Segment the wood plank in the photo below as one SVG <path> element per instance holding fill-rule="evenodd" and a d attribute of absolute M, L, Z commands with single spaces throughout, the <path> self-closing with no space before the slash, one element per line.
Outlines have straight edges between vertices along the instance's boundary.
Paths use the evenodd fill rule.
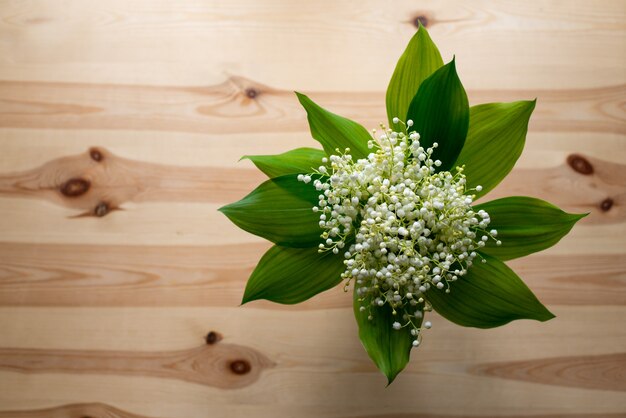
<path fill-rule="evenodd" d="M 221 334 L 224 342 L 246 346 L 261 352 L 279 365 L 263 374 L 271 374 L 284 367 L 301 367 L 323 370 L 332 374 L 333 370 L 346 370 L 355 365 L 376 377 L 382 378 L 368 359 L 356 335 L 357 331 L 351 308 L 303 310 L 289 308 L 289 312 L 264 308 L 253 304 L 240 307 L 123 307 L 110 308 L 94 307 L 0 307 L 0 347 L 28 349 L 136 351 L 173 351 L 184 350 L 203 344 L 209 331 Z M 527 320 L 515 321 L 504 327 L 487 330 L 460 327 L 445 320 L 435 313 L 429 314 L 433 327 L 425 336 L 423 345 L 413 352 L 414 360 L 408 367 L 409 374 L 423 372 L 431 362 L 440 362 L 443 368 L 446 363 L 520 361 L 535 358 L 555 358 L 564 355 L 564 346 L 569 356 L 600 355 L 622 352 L 626 342 L 626 332 L 618 321 L 607 321 L 606 318 L 618 318 L 626 313 L 625 306 L 559 306 L 550 306 L 557 318 L 544 323 Z M 580 325 L 595 324 L 585 328 L 585 338 L 580 337 Z M 332 358 L 341 358 L 341 364 L 332 362 Z"/>
<path fill-rule="evenodd" d="M 22 373 L 53 373 L 140 376 L 145 376 L 179 380 L 226 389 L 236 389 L 251 385 L 257 380 L 265 368 L 273 367 L 273 363 L 260 352 L 246 347 L 233 344 L 217 343 L 215 336 L 204 345 L 185 350 L 165 352 L 112 351 L 100 350 L 63 350 L 0 348 L 0 370 L 16 371 Z"/>
<path fill-rule="evenodd" d="M 70 404 L 57 407 L 33 410 L 26 410 L 0 411 L 0 418 L 48 418 L 89 417 L 116 418 L 149 418 L 145 416 L 136 415 L 102 403 L 86 403 L 82 404 Z"/>
<path fill-rule="evenodd" d="M 118 244 L 122 242 L 132 245 L 195 245 L 206 246 L 219 242 L 225 244 L 262 242 L 262 240 L 235 228 L 218 210 L 221 204 L 205 204 L 189 202 L 167 203 L 154 202 L 141 204 L 141 210 L 137 210 L 138 205 L 130 202 L 106 217 L 76 217 L 80 212 L 55 206 L 48 202 L 19 199 L 0 199 L 0 239 L 5 242 L 19 242 L 93 244 Z"/>
<path fill-rule="evenodd" d="M 92 416 L 106 418 L 150 418 L 144 415 L 140 416 L 102 403 L 86 403 L 82 404 L 71 404 L 55 407 L 33 410 L 26 410 L 0 411 L 0 418 L 59 418 Z M 614 414 L 587 414 L 569 413 L 566 414 L 514 415 L 498 416 L 490 415 L 492 416 L 483 415 L 482 418 L 576 418 L 623 418 L 624 415 L 620 413 Z M 394 414 L 374 415 L 342 415 L 341 418 L 457 418 L 468 417 L 468 415 L 449 415 L 414 413 L 392 413 Z M 332 416 L 325 413 L 324 416 Z M 282 414 L 278 416 L 288 416 Z M 302 411 L 293 411 L 298 412 L 302 413 Z"/>
<path fill-rule="evenodd" d="M 28 374 L 48 373 L 136 376 L 145 376 L 179 380 L 226 389 L 239 389 L 250 385 L 257 381 L 265 369 L 278 366 L 264 355 L 247 347 L 217 342 L 216 332 L 211 332 L 207 338 L 207 344 L 192 349 L 169 352 L 151 352 L 91 350 L 67 350 L 0 348 L 0 369 Z M 513 362 L 480 363 L 467 368 L 470 374 L 569 387 L 615 391 L 626 391 L 622 377 L 626 366 L 626 353 L 598 355 L 545 357 Z M 284 359 L 279 368 L 294 366 Z M 353 371 L 365 369 L 362 365 L 349 367 Z"/>
<path fill-rule="evenodd" d="M 14 173 L 0 173 L 0 197 L 32 197 L 47 200 L 76 210 L 76 216 L 94 216 L 101 217 L 120 209 L 128 202 L 167 202 L 218 203 L 225 204 L 238 199 L 251 191 L 266 178 L 257 170 L 203 167 L 189 167 L 155 164 L 123 158 L 102 147 L 91 147 L 81 154 L 57 158 L 31 170 Z M 622 222 L 626 217 L 623 207 L 626 202 L 626 180 L 621 174 L 626 166 L 594 158 L 577 153 L 568 155 L 565 161 L 556 168 L 513 171 L 487 200 L 510 195 L 530 195 L 552 201 L 565 209 L 580 212 L 595 212 L 585 220 L 586 224 Z"/>
<path fill-rule="evenodd" d="M 16 243 L 0 243 L 0 306 L 226 306 L 235 306 L 240 303 L 247 279 L 261 256 L 270 246 L 265 243 L 236 245 L 184 246 L 71 245 Z M 545 303 L 551 305 L 626 305 L 626 257 L 622 254 L 600 254 L 590 258 L 576 252 L 557 256 L 550 251 L 508 263 Z M 338 287 L 302 304 L 286 307 L 274 304 L 258 302 L 255 306 L 271 309 L 299 310 L 324 309 L 350 306 L 352 300 Z"/>
<path fill-rule="evenodd" d="M 8 372 L 0 372 L 0 381 L 12 380 L 13 386 L 0 385 L 3 390 L 0 399 L 4 409 L 30 409 L 50 406 L 50 398 L 65 402 L 80 393 L 82 398 L 98 399 L 123 410 L 146 416 L 169 417 L 192 416 L 199 411 L 210 416 L 249 416 L 308 417 L 323 416 L 334 417 L 387 416 L 392 413 L 408 412 L 457 416 L 461 410 L 464 416 L 516 416 L 522 411 L 529 415 L 549 414 L 555 404 L 567 406 L 559 408 L 563 413 L 594 414 L 603 415 L 622 413 L 624 406 L 623 392 L 587 390 L 577 388 L 557 387 L 548 391 L 549 386 L 531 384 L 516 381 L 465 376 L 448 371 L 441 374 L 431 373 L 414 376 L 403 375 L 389 390 L 377 390 L 377 402 L 367 405 L 368 399 L 381 383 L 380 377 L 356 372 L 346 373 L 322 373 L 308 370 L 294 373 L 288 377 L 283 374 L 268 375 L 257 384 L 235 391 L 226 391 L 185 383 L 167 384 L 165 380 L 153 379 L 136 379 L 132 381 L 112 376 L 39 375 L 29 382 L 21 375 Z M 435 407 L 428 400 L 445 393 L 446 401 Z M 31 394 L 19 390 L 25 387 L 33 388 Z M 158 402 L 146 400 L 158 395 Z M 466 397 L 477 401 L 467 403 Z"/>
<path fill-rule="evenodd" d="M 535 359 L 524 361 L 512 362 L 490 363 L 478 365 L 471 368 L 469 372 L 479 375 L 494 376 L 506 379 L 511 379 L 553 385 L 615 391 L 626 391 L 626 382 L 623 378 L 626 368 L 626 353 L 617 353 L 594 356 L 570 356 L 564 357 Z"/>
<path fill-rule="evenodd" d="M 11 128 L 2 128 L 0 136 L 0 173 L 4 174 L 30 170 L 59 158 L 86 153 L 90 147 L 104 148 L 123 158 L 170 166 L 253 169 L 252 163 L 247 160 L 239 161 L 242 155 L 275 154 L 299 147 L 319 147 L 319 143 L 313 140 L 308 131 L 296 132 L 262 132 L 224 135 L 216 134 L 120 130 L 86 130 Z M 623 135 L 604 132 L 533 132 L 531 119 L 531 132 L 527 135 L 525 149 L 516 165 L 516 169 L 539 169 L 556 167 L 566 161 L 570 154 L 580 154 L 612 163 L 622 163 L 626 157 L 626 151 L 623 146 Z"/>
<path fill-rule="evenodd" d="M 79 210 L 78 216 L 104 216 L 110 212 L 117 210 L 126 202 L 157 201 L 222 203 L 240 198 L 243 190 L 251 191 L 265 178 L 261 173 L 251 170 L 244 176 L 245 171 L 228 168 L 217 169 L 209 167 L 186 167 L 154 164 L 122 158 L 101 147 L 90 147 L 85 153 L 52 160 L 35 169 L 20 173 L 0 175 L 0 196 L 41 197 L 52 202 Z"/>
<path fill-rule="evenodd" d="M 125 203 L 121 208 L 101 217 L 92 216 L 76 217 L 83 212 L 56 206 L 48 202 L 36 200 L 0 198 L 0 242 L 116 245 L 122 243 L 126 245 L 193 245 L 208 246 L 217 243 L 221 245 L 259 243 L 264 241 L 235 227 L 217 210 L 222 204 L 210 204 L 191 202 L 161 202 Z M 623 238 L 626 233 L 626 223 L 605 222 L 604 219 L 611 219 L 613 213 L 623 213 L 622 209 L 613 204 L 608 214 L 596 210 L 576 226 L 568 236 L 552 249 L 553 254 L 582 253 L 592 255 L 621 252 L 625 245 Z M 579 213 L 590 209 L 591 204 L 582 204 L 580 210 L 562 205 L 565 210 Z M 548 199 L 559 206 L 558 196 L 552 196 Z M 543 197 L 535 189 L 535 193 L 523 193 Z M 248 192 L 241 190 L 240 198 Z M 569 183 L 575 190 L 576 183 Z M 593 222 L 594 217 L 602 222 Z M 618 195 L 619 200 L 623 199 L 623 195 Z"/>
<path fill-rule="evenodd" d="M 149 416 L 178 416 L 211 405 L 216 414 L 224 414 L 242 400 L 261 411 L 282 413 L 275 405 L 305 408 L 312 415 L 319 412 L 320 399 L 332 411 L 334 406 L 348 408 L 355 416 L 393 412 L 388 406 L 399 405 L 397 410 L 449 414 L 454 415 L 462 408 L 469 415 L 515 415 L 527 402 L 526 395 L 534 399 L 528 413 L 543 413 L 556 402 L 580 413 L 616 413 L 625 406 L 617 392 L 585 389 L 581 382 L 578 387 L 556 386 L 559 390 L 546 390 L 549 386 L 470 373 L 471 367 L 486 363 L 548 358 L 562 356 L 562 347 L 568 347 L 568 355 L 605 355 L 610 346 L 618 350 L 626 344 L 626 334 L 621 324 L 603 319 L 624 315 L 624 308 L 590 307 L 561 307 L 555 310 L 558 319 L 542 324 L 532 321 L 517 321 L 506 327 L 485 331 L 461 328 L 433 316 L 434 327 L 426 337 L 423 345 L 413 353 L 413 361 L 394 385 L 379 393 L 376 405 L 366 403 L 370 393 L 381 385 L 384 379 L 370 362 L 356 338 L 351 309 L 285 313 L 245 308 L 236 310 L 220 308 L 140 308 L 104 310 L 100 308 L 0 308 L 0 346 L 23 349 L 45 347 L 52 352 L 71 350 L 174 350 L 198 344 L 212 325 L 225 334 L 223 342 L 263 348 L 264 352 L 276 365 L 262 374 L 258 383 L 235 391 L 225 391 L 193 383 L 179 382 L 174 386 L 159 378 L 133 378 L 94 374 L 87 375 L 48 373 L 37 374 L 37 379 L 27 379 L 23 373 L 0 372 L 0 403 L 14 409 L 37 406 L 49 399 L 70 400 L 79 386 L 84 398 L 99 399 L 122 409 Z M 438 396 L 444 390 L 450 402 L 434 406 L 423 400 Z M 160 393 L 159 409 L 145 403 L 145 393 Z M 601 326 L 588 328 L 586 338 L 581 339 L 578 329 L 581 319 Z M 498 396 L 466 406 L 466 398 L 484 399 L 495 392 Z M 545 378 L 557 378 L 548 367 Z M 597 402 L 587 402 L 591 395 Z M 594 375 L 591 380 L 604 378 Z"/>
<path fill-rule="evenodd" d="M 3 59 L 0 80 L 45 80 L 96 83 L 207 85 L 223 80 L 225 75 L 236 74 L 284 89 L 352 91 L 383 90 L 394 65 L 414 31 L 416 17 L 424 19 L 447 61 L 455 54 L 465 85 L 498 89 L 535 87 L 546 88 L 595 87 L 624 83 L 623 64 L 626 57 L 620 35 L 624 30 L 623 17 L 626 13 L 624 2 L 611 0 L 569 0 L 566 5 L 556 0 L 543 0 L 540 5 L 503 1 L 478 0 L 470 3 L 460 0 L 416 4 L 410 1 L 394 2 L 393 6 L 382 7 L 374 0 L 364 0 L 358 4 L 321 0 L 314 5 L 297 2 L 286 7 L 282 0 L 218 2 L 190 1 L 175 6 L 167 0 L 131 5 L 123 0 L 116 0 L 105 3 L 69 2 L 64 7 L 11 3 L 0 8 L 0 55 Z"/>
<path fill-rule="evenodd" d="M 232 134 L 227 135 L 200 133 L 193 133 L 121 130 L 72 130 L 60 129 L 56 130 L 21 128 L 1 128 L 0 145 L 3 151 L 0 155 L 0 171 L 4 173 L 30 170 L 57 158 L 86 153 L 90 147 L 95 147 L 107 149 L 121 157 L 163 165 L 223 168 L 253 168 L 252 164 L 246 160 L 239 161 L 243 154 L 265 154 L 280 153 L 292 148 L 307 146 L 315 147 L 318 143 L 311 138 L 309 132 L 285 133 L 280 132 Z M 599 134 L 599 142 L 611 147 L 615 135 L 607 134 Z M 580 139 L 578 151 L 588 143 L 587 136 L 584 140 Z M 562 142 L 566 144 L 572 144 L 572 138 L 569 134 Z M 611 158 L 610 153 L 604 153 L 605 158 Z"/>
<path fill-rule="evenodd" d="M 306 117 L 292 92 L 271 87 L 256 81 L 233 76 L 221 83 L 210 86 L 161 86 L 0 81 L 0 127 L 22 128 L 77 129 L 107 130 L 116 129 L 150 130 L 220 134 L 251 132 L 285 132 L 306 131 Z M 470 101 L 474 104 L 496 101 L 509 101 L 539 98 L 533 118 L 532 128 L 539 131 L 562 132 L 611 132 L 624 134 L 626 129 L 624 108 L 620 106 L 626 90 L 624 83 L 595 88 L 562 90 L 549 89 L 501 90 L 469 90 Z M 377 127 L 381 120 L 385 120 L 383 92 L 328 92 L 315 90 L 310 92 L 315 101 L 334 112 L 358 121 L 370 128 Z"/>

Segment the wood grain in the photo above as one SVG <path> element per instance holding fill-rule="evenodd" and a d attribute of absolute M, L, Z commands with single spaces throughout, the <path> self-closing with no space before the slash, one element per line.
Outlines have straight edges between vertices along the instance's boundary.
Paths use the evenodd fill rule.
<path fill-rule="evenodd" d="M 584 356 L 534 359 L 526 361 L 478 365 L 470 369 L 471 373 L 482 375 L 533 382 L 551 385 L 575 387 L 582 387 L 593 389 L 615 391 L 626 391 L 626 353 L 618 353 L 595 356 Z"/>
<path fill-rule="evenodd" d="M 105 404 L 99 403 L 84 403 L 82 404 L 73 404 L 50 408 L 33 410 L 11 411 L 0 411 L 0 418 L 84 418 L 88 417 L 99 418 L 150 418 L 142 415 L 133 414 Z"/>
<path fill-rule="evenodd" d="M 537 1 L 487 0 L 397 1 L 390 5 L 373 0 L 351 1 L 286 2 L 282 0 L 86 1 L 69 0 L 58 2 L 0 2 L 0 417 L 235 418 L 440 418 L 485 417 L 536 418 L 626 417 L 625 378 L 626 304 L 626 2 L 614 0 Z M 276 154 L 296 147 L 315 146 L 293 90 L 305 92 L 323 106 L 372 128 L 385 119 L 384 92 L 396 61 L 419 22 L 427 26 L 447 62 L 454 56 L 471 103 L 538 99 L 524 151 L 515 169 L 485 200 L 512 195 L 528 195 L 545 199 L 570 212 L 590 213 L 567 237 L 547 251 L 508 263 L 557 317 L 549 322 L 517 321 L 492 331 L 461 328 L 432 313 L 430 329 L 404 372 L 388 388 L 359 343 L 349 297 L 338 287 L 296 306 L 284 306 L 261 301 L 239 306 L 247 277 L 270 244 L 234 227 L 216 208 L 246 195 L 265 178 L 242 154 Z"/>
<path fill-rule="evenodd" d="M 101 418 L 151 418 L 143 415 L 142 416 L 130 413 L 105 404 L 98 403 L 73 404 L 50 408 L 33 410 L 11 411 L 0 411 L 0 418 L 84 418 L 88 417 Z M 467 415 L 416 414 L 395 414 L 375 415 L 345 415 L 340 418 L 458 418 L 467 417 Z M 592 414 L 547 414 L 539 415 L 507 415 L 506 418 L 622 418 L 624 414 L 610 414 L 606 415 Z M 495 416 L 484 416 L 481 418 L 502 418 L 502 416 Z"/>
<path fill-rule="evenodd" d="M 506 415 L 507 418 L 623 418 L 625 415 L 620 413 L 616 414 L 578 414 L 575 413 L 571 414 L 551 414 L 529 415 Z M 469 415 L 451 415 L 429 414 L 420 414 L 403 413 L 399 414 L 372 415 L 350 416 L 350 418 L 454 418 L 469 417 Z M 499 415 L 483 415 L 482 418 L 504 418 L 506 416 Z"/>
<path fill-rule="evenodd" d="M 0 82 L 0 127 L 66 129 L 125 129 L 227 134 L 247 132 L 288 132 L 306 129 L 306 117 L 292 92 L 276 89 L 242 77 L 230 77 L 227 81 L 213 86 L 170 87 L 133 85 L 106 85 L 32 82 Z M 471 90 L 467 93 L 473 103 L 540 98 L 533 116 L 532 130 L 553 132 L 607 132 L 625 134 L 624 99 L 626 84 L 598 88 L 562 90 Z M 369 127 L 376 127 L 384 119 L 384 95 L 379 92 L 352 93 L 311 91 L 315 101 L 334 112 L 359 121 Z"/>
<path fill-rule="evenodd" d="M 125 410 L 150 416 L 193 416 L 194 412 L 210 406 L 217 416 L 225 415 L 235 404 L 233 415 L 313 416 L 320 414 L 331 416 L 369 415 L 417 411 L 455 415 L 461 412 L 479 417 L 486 408 L 497 415 L 514 415 L 528 405 L 528 397 L 534 399 L 531 413 L 541 413 L 555 404 L 568 405 L 568 413 L 613 413 L 623 405 L 623 393 L 580 388 L 534 384 L 522 381 L 481 376 L 468 373 L 470 367 L 480 364 L 562 356 L 565 346 L 571 356 L 599 355 L 618 350 L 626 344 L 626 333 L 621 324 L 605 318 L 618 318 L 626 313 L 625 307 L 579 306 L 551 306 L 558 318 L 550 322 L 518 321 L 506 327 L 481 332 L 456 326 L 434 315 L 430 318 L 434 324 L 407 369 L 392 386 L 383 391 L 384 379 L 370 362 L 354 335 L 356 331 L 350 308 L 309 311 L 283 312 L 257 309 L 251 306 L 220 308 L 139 308 L 111 309 L 74 307 L 68 308 L 0 308 L 0 327 L 5 347 L 58 350 L 175 351 L 196 346 L 212 328 L 224 332 L 224 343 L 232 342 L 260 350 L 278 364 L 264 371 L 257 383 L 237 390 L 228 391 L 178 380 L 151 378 L 140 379 L 114 375 L 50 373 L 25 374 L 0 370 L 0 404 L 25 409 L 70 403 L 78 390 L 83 399 L 101 400 Z M 444 391 L 449 400 L 433 409 L 427 401 Z M 24 384 L 33 389 L 33 394 L 45 393 L 44 397 L 19 395 Z M 589 328 L 581 339 L 580 324 L 604 324 Z M 378 402 L 362 408 L 375 390 Z M 149 402 L 153 393 L 159 393 L 159 403 Z M 9 311 L 20 317 L 19 322 L 9 316 Z M 249 409 L 238 406 L 244 400 Z M 593 396 L 596 402 L 590 403 L 587 396 Z M 320 408 L 319 401 L 324 401 L 326 409 Z M 477 400 L 468 405 L 467 397 Z"/>
<path fill-rule="evenodd" d="M 56 159 L 30 171 L 0 176 L 0 195 L 38 197 L 79 210 L 78 215 L 102 217 L 121 207 L 124 202 L 135 201 L 225 202 L 238 198 L 243 190 L 250 190 L 257 186 L 258 173 L 241 178 L 240 170 L 228 169 L 216 169 L 209 167 L 181 167 L 160 165 L 126 159 L 117 156 L 102 147 L 92 147 L 83 154 Z"/>
<path fill-rule="evenodd" d="M 155 164 L 122 158 L 101 147 L 91 147 L 83 154 L 58 158 L 31 170 L 15 173 L 0 173 L 0 196 L 37 197 L 78 210 L 77 216 L 94 216 L 101 217 L 121 208 L 126 202 L 193 202 L 226 203 L 237 199 L 258 186 L 259 172 L 251 170 L 216 169 L 211 167 L 180 167 Z M 626 178 L 619 174 L 626 170 L 626 166 L 579 154 L 570 154 L 561 166 L 548 169 L 519 170 L 510 175 L 496 191 L 488 195 L 487 200 L 512 195 L 531 195 L 551 201 L 567 210 L 594 214 L 582 222 L 589 223 L 622 223 L 626 217 L 624 206 L 626 202 Z"/>
<path fill-rule="evenodd" d="M 203 346 L 192 349 L 172 352 L 164 352 L 61 350 L 5 348 L 0 349 L 0 369 L 28 373 L 113 374 L 118 375 L 155 377 L 180 380 L 227 389 L 236 389 L 252 384 L 258 379 L 264 368 L 272 367 L 273 363 L 262 354 L 252 349 L 232 344 L 217 344 L 213 341 Z"/>
<path fill-rule="evenodd" d="M 591 214 L 584 223 L 591 224 L 607 223 L 620 224 L 624 222 L 626 214 L 624 207 L 626 200 L 626 177 L 621 174 L 626 166 L 576 153 L 567 156 L 564 162 L 556 167 L 540 170 L 517 170 L 512 173 L 491 193 L 486 196 L 485 200 L 514 195 L 529 195 L 552 202 L 568 211 Z"/>
<path fill-rule="evenodd" d="M 566 3 L 545 0 L 539 5 L 506 1 L 479 0 L 470 2 L 459 0 L 418 3 L 408 0 L 395 1 L 393 7 L 383 6 L 376 0 L 364 0 L 358 3 L 321 0 L 314 5 L 297 2 L 286 7 L 282 0 L 238 0 L 227 3 L 190 0 L 174 8 L 169 1 L 155 1 L 135 6 L 123 0 L 113 0 L 103 4 L 91 1 L 67 3 L 64 8 L 17 3 L 5 4 L 0 22 L 3 38 L 0 53 L 6 63 L 0 73 L 2 79 L 23 81 L 42 80 L 114 84 L 205 85 L 231 74 L 237 74 L 288 90 L 383 91 L 398 57 L 415 29 L 415 17 L 426 16 L 432 33 L 447 61 L 455 54 L 462 79 L 467 86 L 486 86 L 492 89 L 505 89 L 515 86 L 547 89 L 614 85 L 624 82 L 622 64 L 625 57 L 622 40 L 624 5 L 616 0 L 571 0 Z"/>
<path fill-rule="evenodd" d="M 123 246 L 0 243 L 0 305 L 5 306 L 234 306 L 240 303 L 246 281 L 260 257 L 269 247 L 267 243 L 236 245 L 214 246 Z M 614 254 L 600 255 L 589 258 L 572 255 L 538 254 L 508 263 L 542 299 L 545 303 L 564 305 L 623 305 L 626 301 L 626 257 Z M 324 293 L 324 299 L 317 298 L 301 304 L 287 307 L 263 303 L 259 306 L 270 309 L 306 310 L 348 307 L 351 301 L 341 290 Z"/>

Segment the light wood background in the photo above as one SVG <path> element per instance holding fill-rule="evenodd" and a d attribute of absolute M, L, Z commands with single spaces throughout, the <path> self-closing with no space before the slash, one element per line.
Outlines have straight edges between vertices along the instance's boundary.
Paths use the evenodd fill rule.
<path fill-rule="evenodd" d="M 375 1 L 201 0 L 2 1 L 0 10 L 0 417 L 235 417 L 448 418 L 464 416 L 515 417 L 624 417 L 626 412 L 626 28 L 626 4 L 623 0 L 517 1 Z M 592 212 L 556 248 L 509 263 L 558 317 L 547 323 L 520 321 L 492 330 L 463 329 L 433 314 L 432 327 L 404 373 L 388 388 L 358 342 L 349 298 L 338 287 L 301 305 L 287 307 L 261 302 L 238 307 L 247 277 L 269 244 L 236 228 L 215 209 L 245 195 L 264 178 L 248 161 L 236 162 L 242 154 L 280 153 L 295 147 L 314 145 L 293 90 L 303 91 L 324 106 L 373 128 L 384 119 L 384 92 L 397 58 L 414 32 L 417 17 L 425 23 L 447 62 L 454 55 L 472 103 L 539 98 L 524 153 L 512 174 L 490 197 L 522 194 L 545 198 L 571 212 Z"/>

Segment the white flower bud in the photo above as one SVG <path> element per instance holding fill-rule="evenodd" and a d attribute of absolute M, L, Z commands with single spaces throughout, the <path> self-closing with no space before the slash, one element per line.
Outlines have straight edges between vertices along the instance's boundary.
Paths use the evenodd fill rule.
<path fill-rule="evenodd" d="M 486 233 L 491 220 L 488 213 L 483 210 L 475 212 L 472 208 L 474 197 L 467 188 L 462 166 L 451 171 L 435 171 L 443 162 L 431 158 L 438 143 L 425 150 L 419 143 L 420 135 L 416 132 L 409 133 L 383 128 L 378 141 L 374 137 L 369 141 L 370 153 L 366 158 L 356 159 L 346 150 L 322 159 L 323 164 L 314 173 L 297 175 L 297 180 L 311 184 L 319 194 L 319 202 L 312 210 L 318 214 L 321 233 L 319 252 L 339 253 L 345 246 L 347 250 L 343 253 L 345 270 L 341 277 L 353 283 L 361 303 L 360 311 L 368 310 L 368 318 L 372 319 L 382 306 L 390 307 L 398 320 L 391 324 L 394 329 L 401 329 L 404 322 L 411 330 L 416 347 L 419 343 L 421 334 L 418 327 L 423 317 L 422 309 L 428 309 L 422 296 L 433 287 L 449 292 L 457 280 L 462 280 L 477 254 L 476 250 L 483 247 L 488 240 L 497 236 L 497 231 L 493 229 Z M 405 126 L 412 127 L 414 121 L 408 120 Z M 394 125 L 401 122 L 398 118 L 393 118 Z M 431 328 L 428 320 L 422 327 Z M 483 187 L 477 186 L 472 190 L 481 191 Z M 410 318 L 417 319 L 414 325 Z"/>

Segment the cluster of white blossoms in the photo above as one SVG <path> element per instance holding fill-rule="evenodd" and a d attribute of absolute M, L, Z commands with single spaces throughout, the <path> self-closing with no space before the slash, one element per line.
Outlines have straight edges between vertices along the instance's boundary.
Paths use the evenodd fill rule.
<path fill-rule="evenodd" d="M 309 175 L 299 175 L 298 180 L 312 184 L 320 193 L 318 206 L 313 207 L 313 211 L 320 213 L 319 224 L 323 231 L 318 251 L 344 252 L 346 288 L 353 281 L 361 305 L 359 310 L 368 312 L 369 320 L 376 314 L 376 309 L 388 304 L 392 310 L 395 319 L 391 325 L 395 330 L 410 326 L 414 346 L 420 345 L 422 328 L 430 328 L 430 321 L 423 322 L 423 313 L 432 309 L 423 296 L 432 286 L 450 293 L 450 283 L 462 279 L 478 255 L 476 251 L 490 239 L 496 240 L 497 230 L 487 230 L 490 220 L 489 214 L 482 210 L 475 212 L 472 207 L 474 196 L 470 192 L 482 190 L 481 186 L 467 190 L 463 167 L 457 167 L 454 173 L 447 171 L 436 172 L 442 161 L 431 159 L 436 143 L 426 150 L 420 145 L 418 133 L 406 130 L 413 125 L 410 120 L 405 123 L 394 117 L 394 123 L 407 127 L 404 132 L 397 132 L 380 125 L 383 131 L 377 139 L 370 141 L 368 145 L 372 152 L 365 158 L 354 161 L 348 149 L 323 159 L 323 165 Z"/>

